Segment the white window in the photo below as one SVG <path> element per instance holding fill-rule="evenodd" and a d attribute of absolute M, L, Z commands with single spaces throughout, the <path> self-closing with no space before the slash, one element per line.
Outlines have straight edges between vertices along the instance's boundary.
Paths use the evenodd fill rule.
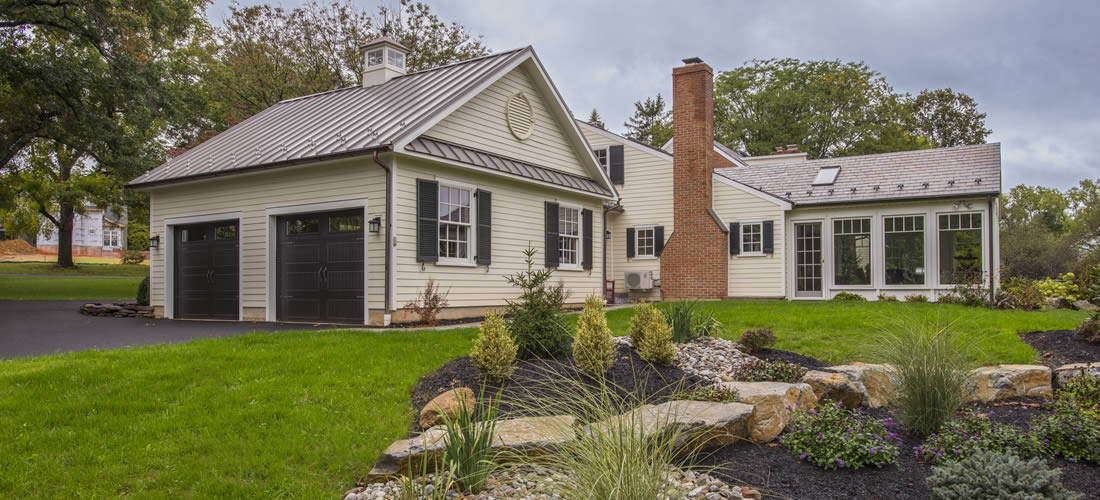
<path fill-rule="evenodd" d="M 944 284 L 970 283 L 982 279 L 982 242 L 982 213 L 953 213 L 938 215 L 939 237 L 940 282 Z"/>
<path fill-rule="evenodd" d="M 581 226 L 580 209 L 564 206 L 559 206 L 559 267 L 580 269 L 581 264 L 580 260 L 581 250 Z"/>
<path fill-rule="evenodd" d="M 609 147 L 602 147 L 593 150 L 593 152 L 601 168 L 602 168 L 609 173 Z"/>
<path fill-rule="evenodd" d="M 834 219 L 833 223 L 834 283 L 838 285 L 871 285 L 872 275 L 871 226 L 873 221 L 869 218 Z"/>
<path fill-rule="evenodd" d="M 121 231 L 118 229 L 106 229 L 103 234 L 103 247 L 120 247 Z"/>
<path fill-rule="evenodd" d="M 763 235 L 762 222 L 741 223 L 741 255 L 763 254 Z"/>
<path fill-rule="evenodd" d="M 920 215 L 912 216 L 893 216 L 883 217 L 884 230 L 885 274 L 885 285 L 923 285 L 925 281 L 924 254 L 924 217 Z"/>
<path fill-rule="evenodd" d="M 388 64 L 397 68 L 404 69 L 405 67 L 405 55 L 401 52 L 391 49 L 387 49 L 387 62 Z"/>
<path fill-rule="evenodd" d="M 654 227 L 644 227 L 635 229 L 635 253 L 636 257 L 655 257 L 655 232 Z"/>
<path fill-rule="evenodd" d="M 440 262 L 461 263 L 471 263 L 473 258 L 472 245 L 471 202 L 472 188 L 447 185 L 440 183 L 439 188 L 438 214 L 439 218 L 439 256 Z"/>

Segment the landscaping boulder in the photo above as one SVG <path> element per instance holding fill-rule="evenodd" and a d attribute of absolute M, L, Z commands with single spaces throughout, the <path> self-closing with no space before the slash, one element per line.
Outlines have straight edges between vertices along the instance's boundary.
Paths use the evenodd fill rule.
<path fill-rule="evenodd" d="M 383 452 L 365 478 L 365 482 L 382 482 L 408 475 L 410 470 L 419 470 L 423 460 L 437 461 L 444 450 L 445 444 L 446 429 L 442 425 L 427 430 L 421 434 L 412 438 L 395 441 Z"/>
<path fill-rule="evenodd" d="M 801 381 L 811 386 L 818 400 L 827 399 L 842 403 L 845 407 L 852 408 L 863 406 L 874 408 L 885 406 L 893 396 L 894 386 L 891 376 L 895 370 L 888 365 L 857 363 L 849 365 L 830 366 L 826 369 L 809 371 L 804 376 Z"/>
<path fill-rule="evenodd" d="M 592 424 L 586 427 L 585 432 L 590 434 L 621 431 L 622 427 L 633 426 L 643 437 L 652 438 L 677 433 L 677 440 L 675 446 L 685 451 L 697 452 L 727 445 L 748 437 L 750 422 L 755 409 L 747 404 L 681 400 L 654 405 L 646 405 L 616 417 L 614 422 L 606 421 Z"/>
<path fill-rule="evenodd" d="M 1052 373 L 1049 367 L 1038 365 L 998 365 L 978 368 L 971 371 L 966 384 L 969 399 L 985 402 L 1024 396 L 1048 398 L 1053 397 L 1052 378 Z"/>
<path fill-rule="evenodd" d="M 1065 384 L 1071 377 L 1078 376 L 1088 376 L 1100 378 L 1100 362 L 1095 362 L 1091 363 L 1077 363 L 1062 365 L 1053 370 L 1059 384 Z"/>
<path fill-rule="evenodd" d="M 476 400 L 472 390 L 465 387 L 460 387 L 445 392 L 434 398 L 423 407 L 419 416 L 419 424 L 421 429 L 428 429 L 443 422 L 443 415 L 453 418 L 459 414 L 463 399 L 468 410 L 474 411 Z"/>
<path fill-rule="evenodd" d="M 795 408 L 808 409 L 816 408 L 817 398 L 812 386 L 805 383 L 792 384 L 777 382 L 723 382 L 718 385 L 726 390 L 737 390 L 739 397 L 739 401 L 754 406 L 754 411 L 749 423 L 749 436 L 755 441 L 762 442 L 771 441 L 783 430 L 790 418 L 791 413 Z"/>
<path fill-rule="evenodd" d="M 1072 304 L 1067 298 L 1063 297 L 1049 297 L 1045 299 L 1045 303 L 1047 307 L 1057 309 L 1068 309 L 1072 308 Z"/>
<path fill-rule="evenodd" d="M 1093 312 L 1100 311 L 1100 306 L 1095 305 L 1088 301 L 1084 300 L 1080 300 L 1072 303 L 1072 308 L 1080 311 Z"/>

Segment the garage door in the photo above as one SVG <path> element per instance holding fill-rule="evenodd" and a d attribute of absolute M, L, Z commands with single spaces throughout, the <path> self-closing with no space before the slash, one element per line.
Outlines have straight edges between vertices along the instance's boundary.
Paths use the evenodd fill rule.
<path fill-rule="evenodd" d="M 346 211 L 289 215 L 277 218 L 277 318 L 281 321 L 344 323 L 362 324 L 364 320 L 364 214 L 362 209 Z"/>
<path fill-rule="evenodd" d="M 175 244 L 174 254 L 175 268 L 174 282 L 175 294 L 174 314 L 175 318 L 239 320 L 239 256 L 238 221 L 232 220 L 183 226 L 176 226 L 174 238 Z"/>

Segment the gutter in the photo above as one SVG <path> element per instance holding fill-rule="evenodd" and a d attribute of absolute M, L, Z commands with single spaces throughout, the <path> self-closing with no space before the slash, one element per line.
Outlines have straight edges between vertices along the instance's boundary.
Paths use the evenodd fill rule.
<path fill-rule="evenodd" d="M 393 226 L 392 217 L 391 192 L 393 185 L 393 177 L 391 168 L 379 159 L 379 150 L 375 149 L 372 156 L 375 163 L 385 171 L 386 178 L 385 215 L 386 226 L 385 239 L 386 242 L 384 256 L 384 317 L 383 322 L 384 326 L 389 324 L 389 320 L 392 311 L 391 302 L 392 279 L 390 270 L 391 256 L 393 244 L 392 237 L 393 239 L 392 230 Z"/>

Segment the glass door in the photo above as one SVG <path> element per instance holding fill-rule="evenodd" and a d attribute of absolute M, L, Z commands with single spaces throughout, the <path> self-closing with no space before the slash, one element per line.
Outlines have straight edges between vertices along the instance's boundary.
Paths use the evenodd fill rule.
<path fill-rule="evenodd" d="M 795 223 L 795 281 L 795 297 L 822 297 L 822 222 L 810 222 L 808 223 Z"/>

